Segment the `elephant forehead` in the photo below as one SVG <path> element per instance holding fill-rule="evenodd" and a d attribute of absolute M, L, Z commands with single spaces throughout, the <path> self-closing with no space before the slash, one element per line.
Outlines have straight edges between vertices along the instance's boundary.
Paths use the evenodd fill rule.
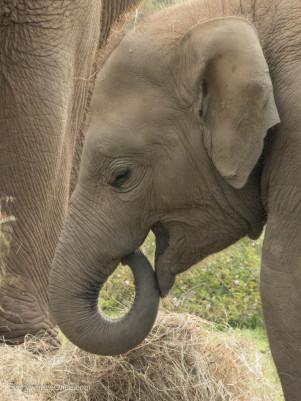
<path fill-rule="evenodd" d="M 138 98 L 129 105 L 128 101 L 120 101 L 116 107 L 101 109 L 99 113 L 95 113 L 92 118 L 89 128 L 86 141 L 91 150 L 96 149 L 104 155 L 111 157 L 116 157 L 124 155 L 142 154 L 146 156 L 147 152 L 153 152 L 155 144 L 160 146 L 158 147 L 164 149 L 175 145 L 175 137 L 174 126 L 170 122 L 174 120 L 171 116 L 174 110 L 164 106 L 164 102 L 159 103 L 158 99 L 144 104 Z"/>
<path fill-rule="evenodd" d="M 174 110 L 174 104 L 173 100 L 164 88 L 157 87 L 156 85 L 151 85 L 145 82 L 140 82 L 138 77 L 136 80 L 130 81 L 124 77 L 112 76 L 110 75 L 96 85 L 91 106 L 91 121 L 90 130 L 96 133 L 99 131 L 107 133 L 141 131 L 148 127 L 156 127 L 166 121 Z"/>
<path fill-rule="evenodd" d="M 128 33 L 114 50 L 106 61 L 100 75 L 109 82 L 110 79 L 116 82 L 124 81 L 129 82 L 134 82 L 138 83 L 147 81 L 153 85 L 162 85 L 167 79 L 170 74 L 169 68 L 170 58 L 168 53 L 162 44 L 151 35 L 138 30 Z"/>
<path fill-rule="evenodd" d="M 159 130 L 156 129 L 154 125 L 142 121 L 138 123 L 137 121 L 130 123 L 129 124 L 128 119 L 117 121 L 111 121 L 111 123 L 103 122 L 100 124 L 91 124 L 86 141 L 91 149 L 96 149 L 104 155 L 109 157 L 120 156 L 123 154 L 128 154 L 147 153 L 148 149 L 148 146 L 155 142 L 160 142 L 162 139 Z"/>

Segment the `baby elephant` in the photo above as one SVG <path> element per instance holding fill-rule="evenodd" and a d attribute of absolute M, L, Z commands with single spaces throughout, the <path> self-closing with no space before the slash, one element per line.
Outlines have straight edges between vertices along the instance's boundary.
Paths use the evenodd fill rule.
<path fill-rule="evenodd" d="M 229 0 L 208 2 L 201 0 L 172 7 L 147 17 L 126 34 L 110 53 L 99 75 L 92 103 L 92 119 L 85 142 L 78 183 L 72 198 L 70 210 L 56 253 L 50 279 L 50 300 L 53 316 L 65 334 L 76 344 L 90 352 L 112 355 L 125 352 L 139 343 L 148 333 L 155 318 L 159 295 L 165 296 L 173 285 L 176 275 L 212 253 L 219 251 L 245 236 L 257 239 L 266 223 L 261 280 L 262 299 L 271 348 L 281 379 L 287 401 L 300 401 L 301 387 L 301 185 L 300 175 L 301 169 L 301 11 L 298 1 L 263 0 L 259 2 Z M 127 255 L 136 275 L 136 300 L 129 314 L 117 321 L 106 320 L 97 310 L 98 292 L 107 278 Z M 143 255 L 134 254 L 151 229 L 156 237 L 155 279 Z"/>

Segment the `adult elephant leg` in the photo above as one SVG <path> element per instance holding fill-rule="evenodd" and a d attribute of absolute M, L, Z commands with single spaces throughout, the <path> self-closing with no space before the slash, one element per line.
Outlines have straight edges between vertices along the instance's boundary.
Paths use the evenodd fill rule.
<path fill-rule="evenodd" d="M 7 342 L 14 343 L 22 342 L 26 333 L 36 334 L 43 331 L 49 331 L 53 334 L 52 325 L 48 317 L 47 287 L 49 270 L 55 247 L 63 223 L 68 203 L 71 171 L 74 156 L 76 139 L 86 112 L 89 91 L 93 84 L 94 63 L 100 35 L 101 5 L 99 1 L 64 2 L 64 5 L 51 1 L 43 6 L 40 2 L 28 2 L 20 8 L 16 2 L 9 2 L 7 8 L 0 15 L 0 191 L 2 198 L 13 197 L 14 201 L 10 212 L 15 216 L 16 222 L 12 224 L 12 240 L 9 253 L 1 259 L 0 284 L 0 337 Z"/>
<path fill-rule="evenodd" d="M 301 91 L 295 87 L 295 81 L 291 79 L 292 73 L 300 80 L 298 65 L 292 62 L 288 67 L 284 62 L 277 71 L 278 85 L 274 90 L 279 94 L 276 100 L 282 122 L 274 131 L 270 133 L 264 158 L 264 165 L 262 179 L 262 195 L 268 215 L 263 250 L 261 282 L 261 290 L 264 314 L 272 353 L 281 381 L 286 401 L 299 401 L 301 392 L 301 245 L 301 227 L 300 223 L 301 213 L 301 185 L 299 174 L 301 167 L 300 151 L 301 115 Z"/>
<path fill-rule="evenodd" d="M 66 213 L 70 192 L 74 186 L 78 169 L 73 162 L 79 162 L 83 135 L 83 124 L 94 84 L 96 52 L 106 41 L 111 26 L 126 9 L 138 1 L 126 0 L 110 2 L 106 0 L 76 0 L 67 2 L 25 2 L 22 7 L 16 2 L 8 2 L 5 8 L 0 8 L 0 191 L 2 198 L 14 196 L 14 205 L 11 212 L 17 220 L 13 225 L 13 238 L 9 254 L 1 259 L 0 282 L 0 339 L 13 343 L 22 342 L 26 333 L 36 334 L 42 331 L 52 331 L 52 325 L 48 317 L 48 301 L 46 291 L 50 266 L 56 244 Z"/>
<path fill-rule="evenodd" d="M 269 216 L 266 231 L 263 250 L 263 258 L 261 278 L 261 288 L 264 313 L 271 349 L 278 371 L 281 380 L 286 401 L 299 401 L 301 392 L 301 247 L 301 229 L 300 220 L 301 212 L 294 212 L 290 213 L 279 211 Z M 288 194 L 293 192 L 287 189 Z"/>

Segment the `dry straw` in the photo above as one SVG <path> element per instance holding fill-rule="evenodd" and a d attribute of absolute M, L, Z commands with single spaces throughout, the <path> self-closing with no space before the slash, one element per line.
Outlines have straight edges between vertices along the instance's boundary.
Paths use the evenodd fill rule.
<path fill-rule="evenodd" d="M 245 340 L 239 340 L 232 336 L 216 332 L 209 323 L 187 314 L 161 314 L 150 336 L 136 349 L 123 356 L 115 357 L 101 357 L 85 353 L 69 343 L 64 343 L 60 350 L 51 353 L 47 352 L 38 353 L 32 352 L 37 346 L 37 340 L 29 337 L 24 345 L 15 347 L 0 346 L 0 401 L 44 401 L 48 400 L 71 401 L 271 401 L 275 399 L 270 388 L 265 381 L 261 356 L 255 352 L 251 343 Z M 44 343 L 39 340 L 38 348 L 41 349 Z"/>

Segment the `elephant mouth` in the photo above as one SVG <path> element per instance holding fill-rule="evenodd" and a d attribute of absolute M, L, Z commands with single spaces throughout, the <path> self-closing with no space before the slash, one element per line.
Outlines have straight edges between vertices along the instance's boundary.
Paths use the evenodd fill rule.
<path fill-rule="evenodd" d="M 164 255 L 165 252 L 168 248 L 170 244 L 170 237 L 168 229 L 161 223 L 158 223 L 152 227 L 152 230 L 156 238 L 155 264 L 159 258 Z"/>
<path fill-rule="evenodd" d="M 158 285 L 160 295 L 162 298 L 167 295 L 174 284 L 175 280 L 175 276 L 172 272 L 172 263 L 168 255 L 173 253 L 171 248 L 170 241 L 170 234 L 167 228 L 162 223 L 158 223 L 151 228 L 156 238 L 155 263 L 155 270 L 156 278 Z"/>

